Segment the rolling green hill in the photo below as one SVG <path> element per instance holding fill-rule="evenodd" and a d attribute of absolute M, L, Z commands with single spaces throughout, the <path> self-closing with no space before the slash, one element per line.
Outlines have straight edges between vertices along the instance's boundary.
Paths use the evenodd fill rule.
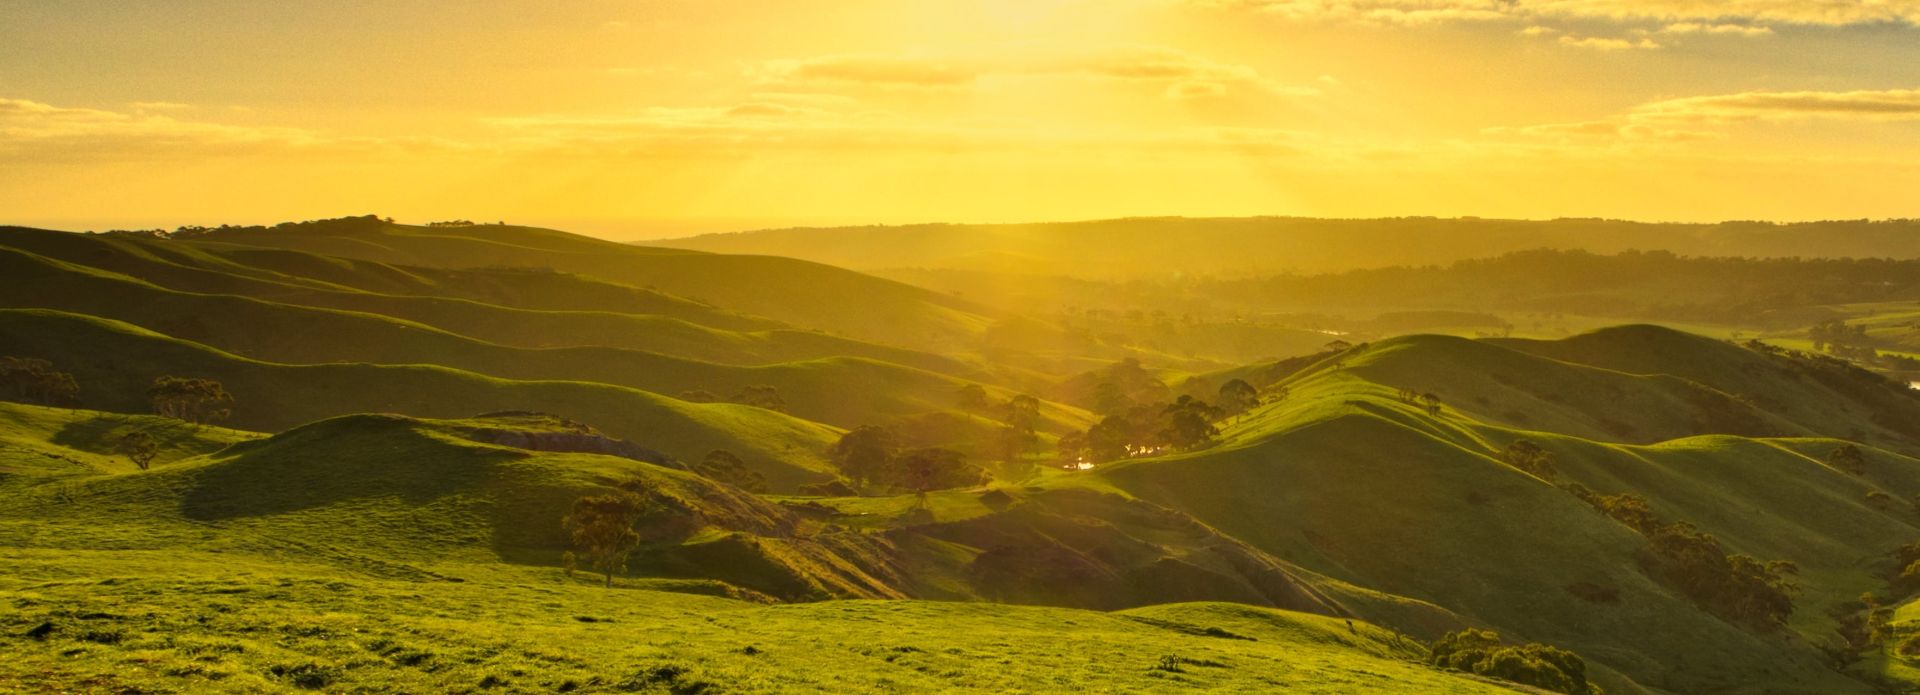
<path fill-rule="evenodd" d="M 1489 342 L 1417 336 L 1366 346 L 1308 368 L 1289 378 L 1292 395 L 1228 427 L 1217 447 L 1193 454 L 1119 463 L 1098 475 L 1131 494 L 1184 512 L 1266 552 L 1342 581 L 1431 602 L 1507 632 L 1571 648 L 1644 684 L 1677 692 L 1730 689 L 1736 692 L 1860 692 L 1868 688 L 1835 675 L 1816 646 L 1836 642 L 1834 614 L 1860 593 L 1884 588 L 1881 557 L 1920 536 L 1920 517 L 1908 501 L 1920 488 L 1920 461 L 1889 451 L 1868 451 L 1866 471 L 1850 475 L 1823 462 L 1839 440 L 1715 435 L 1718 404 L 1690 395 L 1705 386 L 1673 376 L 1644 376 L 1540 358 Z M 1662 578 L 1645 540 L 1560 487 L 1574 482 L 1603 495 L 1630 493 L 1645 498 L 1661 520 L 1691 522 L 1734 552 L 1796 564 L 1794 611 L 1784 631 L 1757 631 L 1712 613 Z M 1725 344 L 1638 326 L 1627 331 L 1660 344 L 1659 360 L 1726 364 Z M 1542 352 L 1583 350 L 1590 361 L 1623 364 L 1648 345 L 1603 333 L 1554 344 L 1526 345 Z M 1501 450 L 1524 437 L 1556 455 L 1554 480 L 1542 480 L 1502 462 Z M 1831 424 L 1753 410 L 1754 424 L 1803 434 Z M 1436 417 L 1393 396 L 1401 387 L 1442 394 L 1447 403 Z M 1813 402 L 1825 396 L 1810 379 L 1799 392 Z M 1682 437 L 1639 446 L 1620 442 Z"/>
<path fill-rule="evenodd" d="M 248 359 L 117 322 L 46 310 L 0 310 L 0 355 L 59 355 L 61 368 L 76 375 L 83 387 L 81 402 L 88 407 L 119 412 L 148 412 L 146 388 L 158 376 L 171 375 L 214 378 L 222 382 L 237 402 L 231 424 L 244 429 L 278 431 L 317 419 L 362 412 L 394 412 L 426 417 L 464 417 L 483 412 L 524 410 L 554 413 L 589 422 L 615 436 L 639 442 L 682 460 L 696 460 L 712 449 L 731 450 L 765 473 L 772 483 L 783 488 L 823 478 L 822 451 L 837 433 L 831 428 L 759 408 L 728 404 L 693 404 L 629 388 L 582 382 L 505 380 L 439 366 L 352 364 L 287 365 Z"/>
<path fill-rule="evenodd" d="M 0 245 L 78 264 L 138 277 L 168 288 L 192 292 L 245 295 L 282 301 L 292 297 L 331 297 L 363 295 L 441 298 L 533 310 L 567 310 L 665 316 L 725 330 L 762 330 L 781 326 L 778 322 L 734 313 L 663 293 L 579 276 L 527 268 L 455 268 L 401 267 L 355 259 L 221 243 L 183 243 L 125 234 L 92 235 L 16 227 L 0 227 Z"/>
<path fill-rule="evenodd" d="M 630 246 L 552 230 L 500 225 L 436 228 L 389 224 L 370 218 L 349 218 L 318 223 L 236 231 L 215 230 L 193 237 L 191 243 L 214 242 L 294 250 L 387 263 L 442 268 L 520 267 L 546 268 L 664 292 L 867 341 L 927 349 L 951 349 L 955 344 L 972 345 L 993 319 L 986 310 L 953 297 L 827 265 L 781 257 L 724 255 Z"/>
<path fill-rule="evenodd" d="M 973 603 L 849 602 L 764 607 L 767 595 L 897 595 L 871 573 L 902 570 L 884 560 L 897 551 L 886 537 L 832 530 L 756 497 L 685 473 L 611 456 L 531 451 L 484 442 L 496 432 L 550 433 L 572 427 L 553 418 L 518 416 L 449 421 L 358 415 L 322 421 L 264 439 L 234 436 L 237 443 L 141 473 L 102 476 L 77 472 L 0 478 L 0 538 L 11 558 L 0 578 L 0 595 L 15 609 L 0 619 L 7 634 L 44 630 L 0 662 L 0 688 L 28 690 L 82 680 L 97 687 L 251 692 L 288 689 L 499 688 L 775 692 L 822 688 L 843 692 L 884 692 L 904 688 L 973 691 L 1046 683 L 1048 688 L 1305 688 L 1313 692 L 1500 692 L 1495 684 L 1427 669 L 1421 644 L 1365 623 L 1240 605 L 1176 604 L 1114 613 Z M 638 563 L 647 574 L 701 578 L 643 580 L 635 590 L 599 591 L 547 568 L 565 546 L 556 519 L 580 495 L 638 480 L 683 525 L 648 546 Z M 55 436 L 75 422 L 142 420 L 73 410 L 52 425 L 46 409 L 0 406 L 0 438 Z M 650 643 L 642 654 L 603 645 Z"/>
<path fill-rule="evenodd" d="M 297 364 L 350 361 L 383 364 L 436 364 L 505 378 L 602 382 L 670 394 L 701 390 L 724 396 L 756 384 L 778 387 L 790 411 L 803 417 L 847 427 L 948 408 L 962 382 L 951 377 L 856 357 L 838 357 L 753 367 L 716 364 L 618 348 L 579 347 L 537 349 L 509 348 L 378 315 L 283 305 L 245 297 L 181 293 L 0 248 L 0 305 L 50 308 L 131 322 L 146 328 L 258 359 Z"/>

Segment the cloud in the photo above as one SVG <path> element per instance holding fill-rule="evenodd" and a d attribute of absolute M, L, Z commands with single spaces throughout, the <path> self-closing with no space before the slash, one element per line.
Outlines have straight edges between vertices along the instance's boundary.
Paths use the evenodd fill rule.
<path fill-rule="evenodd" d="M 1179 100 L 1192 100 L 1224 97 L 1228 92 L 1227 86 L 1213 82 L 1191 81 L 1181 81 L 1168 87 L 1165 96 L 1170 99 Z"/>
<path fill-rule="evenodd" d="M 1908 90 L 1870 90 L 1843 92 L 1753 92 L 1668 99 L 1640 104 L 1615 117 L 1590 121 L 1489 128 L 1481 131 L 1488 136 L 1571 142 L 1673 142 L 1726 138 L 1725 126 L 1749 121 L 1827 119 L 1872 121 L 1920 120 L 1920 89 Z"/>
<path fill-rule="evenodd" d="M 1662 100 L 1641 105 L 1632 112 L 1636 118 L 1675 121 L 1729 121 L 1763 119 L 1793 119 L 1822 118 L 1864 120 L 1893 120 L 1920 119 L 1920 89 L 1771 92 L 1763 91 Z"/>
<path fill-rule="evenodd" d="M 1621 38 L 1591 37 L 1582 37 L 1570 35 L 1559 36 L 1558 43 L 1563 46 L 1602 51 L 1649 50 L 1661 48 L 1660 44 L 1644 37 L 1637 40 Z"/>
<path fill-rule="evenodd" d="M 1771 27 L 1736 24 L 1717 24 L 1694 22 L 1681 22 L 1666 25 L 1660 29 L 1660 33 L 1684 35 L 1696 34 L 1715 35 L 1728 35 L 1748 37 L 1770 36 L 1775 33 Z"/>
<path fill-rule="evenodd" d="M 0 155 L 36 163 L 174 159 L 321 151 L 363 153 L 376 152 L 467 151 L 478 149 L 473 145 L 439 138 L 411 136 L 373 137 L 328 136 L 306 129 L 272 126 L 247 126 L 178 118 L 155 111 L 180 111 L 186 106 L 144 104 L 132 112 L 57 106 L 25 99 L 0 98 Z"/>
<path fill-rule="evenodd" d="M 1920 24 L 1920 0 L 1190 0 L 1194 5 L 1252 11 L 1271 16 L 1297 20 L 1340 20 L 1411 25 L 1458 21 L 1529 20 L 1544 18 L 1637 22 L 1694 23 L 1738 22 L 1747 25 L 1809 25 L 1838 26 L 1883 23 Z"/>
<path fill-rule="evenodd" d="M 856 85 L 897 88 L 942 89 L 965 87 L 988 78 L 1037 77 L 1077 77 L 1167 84 L 1166 94 L 1171 98 L 1219 96 L 1238 88 L 1282 96 L 1311 96 L 1319 94 L 1318 88 L 1280 84 L 1266 78 L 1250 66 L 1219 62 L 1179 50 L 1155 46 L 1129 46 L 1074 52 L 1037 52 L 1020 55 L 978 56 L 910 56 L 840 55 L 767 61 L 749 72 L 765 83 L 791 85 Z"/>
<path fill-rule="evenodd" d="M 132 102 L 127 105 L 137 111 L 175 111 L 191 109 L 192 105 L 183 103 L 159 101 L 144 101 L 142 102 Z"/>
<path fill-rule="evenodd" d="M 911 57 L 899 57 L 864 55 L 835 55 L 800 59 L 779 59 L 766 62 L 759 71 L 760 77 L 771 82 L 834 82 L 892 86 L 929 87 L 952 87 L 970 83 L 983 74 L 982 67 L 974 65 L 958 65 L 946 60 Z"/>

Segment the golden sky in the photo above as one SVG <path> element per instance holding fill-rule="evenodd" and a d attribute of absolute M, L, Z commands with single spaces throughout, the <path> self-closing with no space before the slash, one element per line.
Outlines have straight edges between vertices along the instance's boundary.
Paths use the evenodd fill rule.
<path fill-rule="evenodd" d="M 1617 217 L 1656 220 L 1920 217 L 1920 0 L 921 0 L 324 2 L 39 0 L 0 4 L 0 223 L 86 228 L 261 222 L 375 212 L 409 221 L 461 218 L 543 224 L 619 238 L 799 224 L 1062 220 L 1144 215 Z"/>

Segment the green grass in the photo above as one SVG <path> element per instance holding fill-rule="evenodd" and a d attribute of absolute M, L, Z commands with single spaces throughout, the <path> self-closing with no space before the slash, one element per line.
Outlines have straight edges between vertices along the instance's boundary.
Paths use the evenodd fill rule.
<path fill-rule="evenodd" d="M 570 417 L 686 461 L 697 461 L 713 448 L 731 450 L 767 475 L 771 484 L 787 488 L 823 478 L 825 447 L 839 435 L 834 429 L 767 410 L 733 404 L 692 404 L 629 388 L 586 382 L 504 380 L 438 366 L 353 364 L 289 365 L 251 360 L 115 322 L 44 310 L 0 310 L 0 354 L 57 356 L 61 369 L 74 373 L 82 385 L 82 403 L 94 409 L 135 413 L 149 410 L 144 391 L 154 378 L 164 375 L 207 377 L 221 381 L 236 399 L 232 426 L 259 431 L 277 431 L 322 418 L 361 412 L 396 412 L 424 417 L 459 418 L 492 411 L 531 410 Z"/>
<path fill-rule="evenodd" d="M 364 224 L 286 233 L 242 233 L 214 235 L 193 243 L 222 242 L 302 251 L 386 263 L 445 268 L 470 268 L 496 266 L 545 267 L 636 287 L 655 288 L 672 294 L 872 342 L 945 350 L 957 343 L 973 344 L 992 321 L 986 310 L 950 296 L 838 268 L 789 258 L 711 254 L 627 245 L 544 229 L 494 225 L 459 228 L 428 228 L 403 225 Z"/>

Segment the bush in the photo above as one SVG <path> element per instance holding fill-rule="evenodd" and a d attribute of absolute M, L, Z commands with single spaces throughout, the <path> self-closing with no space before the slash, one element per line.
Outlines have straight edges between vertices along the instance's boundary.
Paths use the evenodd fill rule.
<path fill-rule="evenodd" d="M 1532 643 L 1516 646 L 1503 646 L 1497 631 L 1470 629 L 1446 634 L 1430 646 L 1431 663 L 1435 666 L 1504 680 L 1570 695 L 1601 695 L 1602 689 L 1587 681 L 1583 659 L 1572 652 L 1541 644 Z"/>

